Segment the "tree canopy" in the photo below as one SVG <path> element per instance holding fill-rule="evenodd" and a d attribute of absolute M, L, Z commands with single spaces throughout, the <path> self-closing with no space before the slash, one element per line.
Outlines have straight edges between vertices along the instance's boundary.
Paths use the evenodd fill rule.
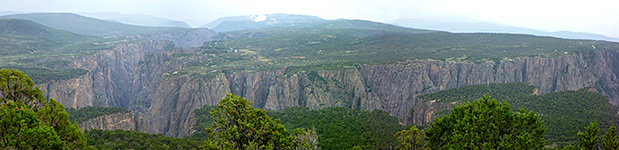
<path fill-rule="evenodd" d="M 63 105 L 52 99 L 47 100 L 40 89 L 34 85 L 34 82 L 26 75 L 18 70 L 6 69 L 1 69 L 0 74 L 0 105 L 0 143 L 0 147 L 4 147 L 20 149 L 59 149 L 63 148 L 76 149 L 82 148 L 86 145 L 84 137 L 77 124 L 69 122 L 68 117 Z"/>
<path fill-rule="evenodd" d="M 208 139 L 204 148 L 207 149 L 310 149 L 306 136 L 301 135 L 305 132 L 298 130 L 294 135 L 287 131 L 279 120 L 272 120 L 266 113 L 266 111 L 250 106 L 252 102 L 238 96 L 231 94 L 227 94 L 227 96 L 220 100 L 219 105 L 215 108 L 211 110 L 210 114 L 211 118 L 214 122 L 212 126 L 206 130 L 212 137 Z"/>
<path fill-rule="evenodd" d="M 534 112 L 522 109 L 517 112 L 512 112 L 508 104 L 504 102 L 500 103 L 484 94 L 483 98 L 456 106 L 451 110 L 451 114 L 436 119 L 426 131 L 427 146 L 432 149 L 451 149 L 456 148 L 479 149 L 542 149 L 545 143 L 543 135 L 546 129 L 543 121 Z"/>

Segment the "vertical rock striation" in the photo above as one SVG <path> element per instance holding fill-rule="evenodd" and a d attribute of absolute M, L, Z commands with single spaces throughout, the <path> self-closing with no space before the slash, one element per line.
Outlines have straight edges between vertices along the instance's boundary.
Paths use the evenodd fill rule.
<path fill-rule="evenodd" d="M 364 65 L 338 70 L 326 70 L 309 72 L 293 73 L 282 70 L 221 73 L 211 78 L 203 78 L 187 76 L 164 76 L 164 74 L 183 69 L 181 63 L 172 58 L 174 44 L 169 41 L 146 41 L 136 44 L 122 44 L 111 50 L 102 51 L 92 56 L 83 56 L 72 60 L 74 67 L 82 68 L 91 71 L 80 78 L 51 82 L 39 85 L 48 97 L 55 98 L 66 106 L 77 108 L 88 106 L 113 106 L 129 108 L 145 118 L 143 123 L 138 123 L 135 130 L 178 137 L 191 135 L 193 122 L 192 111 L 205 105 L 215 105 L 227 92 L 240 95 L 253 101 L 255 107 L 273 110 L 280 110 L 287 107 L 302 106 L 317 109 L 328 107 L 346 107 L 365 110 L 381 109 L 399 118 L 402 123 L 411 124 L 421 124 L 430 119 L 435 110 L 448 106 L 441 106 L 428 102 L 416 102 L 417 96 L 442 90 L 469 85 L 491 83 L 526 82 L 538 87 L 541 94 L 559 91 L 574 90 L 590 86 L 598 88 L 603 93 L 609 96 L 612 104 L 619 105 L 619 81 L 617 77 L 619 70 L 614 64 L 619 64 L 619 51 L 589 51 L 561 57 L 547 58 L 519 58 L 502 60 L 498 63 L 492 62 L 481 63 L 422 61 L 410 61 L 397 64 Z"/>

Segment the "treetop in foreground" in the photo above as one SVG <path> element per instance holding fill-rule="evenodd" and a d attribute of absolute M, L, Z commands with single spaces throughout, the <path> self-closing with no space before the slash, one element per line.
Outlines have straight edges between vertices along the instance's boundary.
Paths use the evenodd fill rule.
<path fill-rule="evenodd" d="M 508 104 L 504 102 L 500 103 L 485 95 L 480 99 L 455 106 L 455 108 L 451 110 L 451 114 L 436 119 L 426 131 L 427 147 L 433 149 L 451 149 L 455 148 L 476 149 L 542 149 L 545 143 L 543 135 L 546 129 L 543 121 L 532 111 L 521 109 L 516 112 L 512 112 Z"/>
<path fill-rule="evenodd" d="M 231 94 L 227 94 L 227 96 L 220 100 L 219 105 L 210 112 L 211 117 L 214 122 L 212 126 L 206 130 L 212 137 L 208 139 L 203 148 L 206 149 L 310 149 L 307 136 L 302 135 L 309 133 L 299 129 L 295 135 L 287 131 L 278 119 L 274 120 L 267 116 L 266 111 L 250 106 L 252 102 L 238 96 Z"/>
<path fill-rule="evenodd" d="M 18 70 L 2 69 L 0 72 L 0 109 L 0 146 L 9 149 L 79 149 L 85 147 L 86 143 L 83 135 L 77 124 L 69 122 L 68 115 L 64 110 L 64 106 L 53 99 L 46 100 L 39 88 L 34 86 L 34 82 L 26 75 Z"/>

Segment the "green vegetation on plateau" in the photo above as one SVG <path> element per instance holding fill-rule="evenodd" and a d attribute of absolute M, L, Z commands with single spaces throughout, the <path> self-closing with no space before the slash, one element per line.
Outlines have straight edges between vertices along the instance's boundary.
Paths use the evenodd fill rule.
<path fill-rule="evenodd" d="M 507 83 L 503 84 L 485 84 L 468 86 L 440 91 L 435 93 L 419 96 L 422 101 L 436 100 L 437 103 L 441 103 L 450 104 L 447 102 L 454 102 L 463 103 L 485 94 L 494 98 L 500 101 L 504 101 L 510 104 L 512 110 L 516 110 L 520 108 L 525 108 L 528 110 L 532 110 L 536 113 L 544 120 L 548 130 L 545 135 L 548 144 L 555 143 L 559 145 L 563 145 L 577 141 L 575 134 L 583 127 L 594 121 L 600 123 L 601 127 L 605 128 L 617 123 L 619 116 L 615 113 L 619 108 L 609 103 L 609 99 L 600 93 L 592 92 L 596 89 L 589 88 L 573 91 L 556 92 L 543 95 L 533 95 L 535 87 L 526 83 Z"/>
<path fill-rule="evenodd" d="M 104 115 L 106 115 L 118 113 L 126 113 L 131 112 L 131 111 L 125 108 L 115 107 L 84 107 L 86 108 L 76 109 L 71 108 L 67 109 L 67 113 L 69 114 L 70 118 L 69 118 L 72 122 L 76 122 L 81 123 L 89 119 L 95 118 Z"/>
<path fill-rule="evenodd" d="M 290 72 L 297 72 L 318 70 L 345 69 L 358 65 L 400 63 L 417 60 L 442 61 L 460 61 L 480 63 L 513 59 L 524 57 L 551 57 L 562 56 L 592 50 L 605 50 L 619 47 L 619 43 L 583 40 L 570 40 L 548 37 L 514 34 L 470 33 L 453 33 L 405 28 L 384 24 L 365 21 L 351 20 L 338 20 L 288 27 L 269 28 L 258 30 L 248 30 L 223 33 L 217 36 L 215 41 L 206 42 L 199 50 L 176 55 L 178 60 L 185 60 L 185 69 L 178 74 L 206 75 L 211 72 L 244 70 L 251 71 L 286 69 Z"/>

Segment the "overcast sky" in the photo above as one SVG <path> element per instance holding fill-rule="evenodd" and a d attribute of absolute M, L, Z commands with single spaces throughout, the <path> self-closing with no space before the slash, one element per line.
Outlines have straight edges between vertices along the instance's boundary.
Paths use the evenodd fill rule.
<path fill-rule="evenodd" d="M 578 1 L 564 0 L 427 0 L 0 0 L 0 11 L 73 12 L 116 12 L 130 14 L 144 14 L 184 21 L 193 26 L 205 24 L 219 17 L 241 15 L 247 15 L 277 13 L 284 13 L 312 15 L 327 19 L 336 19 L 340 18 L 353 19 L 360 19 L 385 22 L 403 18 L 422 18 L 448 16 L 463 16 L 503 24 L 549 31 L 566 31 L 596 33 L 619 38 L 619 0 L 582 0 Z"/>

